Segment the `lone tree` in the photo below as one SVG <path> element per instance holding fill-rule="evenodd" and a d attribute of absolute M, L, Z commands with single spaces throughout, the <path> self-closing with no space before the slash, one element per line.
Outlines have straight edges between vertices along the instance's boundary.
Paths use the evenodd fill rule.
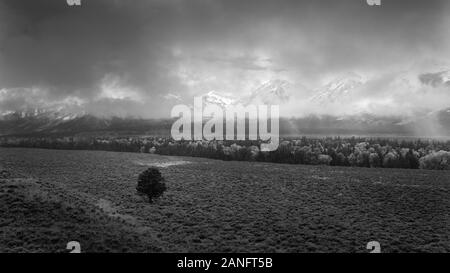
<path fill-rule="evenodd" d="M 150 203 L 152 203 L 154 198 L 160 197 L 167 188 L 164 182 L 164 178 L 162 177 L 161 173 L 158 168 L 154 167 L 150 167 L 138 176 L 138 184 L 136 189 L 139 194 L 143 194 L 147 195 Z"/>

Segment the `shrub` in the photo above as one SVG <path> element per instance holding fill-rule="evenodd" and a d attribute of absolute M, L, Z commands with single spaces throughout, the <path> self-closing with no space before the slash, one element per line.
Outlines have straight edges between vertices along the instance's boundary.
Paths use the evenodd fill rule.
<path fill-rule="evenodd" d="M 369 156 L 369 164 L 371 168 L 376 168 L 381 166 L 381 161 L 379 155 L 376 153 L 371 153 Z"/>
<path fill-rule="evenodd" d="M 355 153 L 351 153 L 348 157 L 347 159 L 351 167 L 352 166 L 357 166 L 357 155 L 356 157 Z"/>
<path fill-rule="evenodd" d="M 361 150 L 357 156 L 357 165 L 361 167 L 370 167 L 370 154 L 367 150 L 363 150 L 362 152 Z"/>
<path fill-rule="evenodd" d="M 433 152 L 425 156 L 420 159 L 420 168 L 422 169 L 439 170 L 450 170 L 450 152 L 442 151 L 438 151 L 440 152 Z"/>
<path fill-rule="evenodd" d="M 420 165 L 419 158 L 420 158 L 420 154 L 417 152 L 412 150 L 408 150 L 410 151 L 406 154 L 405 159 L 407 163 L 407 164 L 405 167 L 405 168 L 418 169 Z"/>
<path fill-rule="evenodd" d="M 331 156 L 322 154 L 321 153 L 318 157 L 318 164 L 321 165 L 330 165 L 330 164 L 332 160 Z"/>
<path fill-rule="evenodd" d="M 254 161 L 255 160 L 256 160 L 259 154 L 259 152 L 260 152 L 258 147 L 256 146 L 251 146 L 247 149 L 249 149 L 250 155 L 250 160 Z"/>
<path fill-rule="evenodd" d="M 8 171 L 0 169 L 0 179 L 5 179 L 10 177 L 10 175 Z"/>
<path fill-rule="evenodd" d="M 336 164 L 334 165 L 341 166 L 346 166 L 348 164 L 347 159 L 343 153 L 340 152 L 336 154 Z"/>
<path fill-rule="evenodd" d="M 383 167 L 388 168 L 397 168 L 399 164 L 398 162 L 399 158 L 398 154 L 394 151 L 390 151 L 392 152 L 388 152 L 384 157 L 383 162 Z"/>
<path fill-rule="evenodd" d="M 230 147 L 230 151 L 232 159 L 235 160 L 239 159 L 239 155 L 240 155 L 239 151 L 240 151 L 242 147 L 241 146 L 234 143 Z"/>
<path fill-rule="evenodd" d="M 143 194 L 147 195 L 150 203 L 152 203 L 154 198 L 160 197 L 167 188 L 164 182 L 163 183 L 164 179 L 161 174 L 158 168 L 154 167 L 150 167 L 138 176 L 138 184 L 136 189 L 139 194 Z"/>

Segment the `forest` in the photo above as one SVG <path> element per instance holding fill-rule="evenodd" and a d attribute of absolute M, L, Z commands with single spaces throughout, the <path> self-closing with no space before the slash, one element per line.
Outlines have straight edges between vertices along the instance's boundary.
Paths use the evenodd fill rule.
<path fill-rule="evenodd" d="M 375 168 L 393 168 L 416 169 L 450 170 L 450 141 L 388 139 L 351 137 L 351 138 L 332 137 L 320 138 L 288 138 L 282 139 L 277 151 L 265 152 L 260 151 L 261 141 L 175 141 L 171 138 L 133 136 L 135 137 L 104 137 L 4 137 L 0 138 L 0 147 L 20 147 L 77 150 L 95 150 L 157 154 L 164 155 L 200 157 L 230 161 L 252 161 L 294 164 L 344 166 Z"/>

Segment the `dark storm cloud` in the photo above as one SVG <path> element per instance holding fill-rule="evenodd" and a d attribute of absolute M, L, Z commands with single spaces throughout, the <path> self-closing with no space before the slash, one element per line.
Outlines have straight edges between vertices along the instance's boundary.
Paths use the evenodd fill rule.
<path fill-rule="evenodd" d="M 427 73 L 419 75 L 419 80 L 420 80 L 422 84 L 429 85 L 434 87 L 438 87 L 445 84 L 450 85 L 450 82 L 443 77 L 449 71 L 442 71 L 444 72 L 431 73 Z"/>
<path fill-rule="evenodd" d="M 163 98 L 165 94 L 176 93 L 186 97 L 213 89 L 239 93 L 271 78 L 285 77 L 313 87 L 327 77 L 345 71 L 365 71 L 376 73 L 415 60 L 449 57 L 447 31 L 449 9 L 446 1 L 433 1 L 382 0 L 382 7 L 369 7 L 364 0 L 327 1 L 323 0 L 295 1 L 234 0 L 146 1 L 82 0 L 82 7 L 68 7 L 64 0 L 2 0 L 0 4 L 0 90 L 4 89 L 1 100 L 27 101 L 12 91 L 18 88 L 29 89 L 33 96 L 49 102 L 73 99 L 85 101 L 91 110 L 97 103 L 99 109 L 115 105 L 110 102 L 124 100 L 124 109 L 129 107 L 130 113 L 157 115 L 169 110 Z M 133 106 L 132 101 L 140 102 Z"/>
<path fill-rule="evenodd" d="M 129 76 L 130 80 L 139 84 L 143 83 L 147 77 L 157 73 L 157 67 L 146 65 L 155 61 L 155 54 L 149 48 L 154 47 L 162 47 L 154 40 L 145 39 L 142 29 L 146 24 L 145 19 L 133 18 L 133 13 L 114 4 L 107 4 L 106 1 L 86 2 L 82 8 L 70 10 L 63 1 L 32 1 L 13 1 L 7 2 L 6 8 L 8 13 L 17 14 L 10 26 L 10 32 L 7 37 L 3 38 L 1 76 L 2 83 L 7 86 L 28 86 L 37 85 L 56 89 L 55 93 L 83 92 L 86 96 L 95 91 L 94 85 L 98 83 L 100 79 L 108 73 L 116 73 L 122 76 Z"/>

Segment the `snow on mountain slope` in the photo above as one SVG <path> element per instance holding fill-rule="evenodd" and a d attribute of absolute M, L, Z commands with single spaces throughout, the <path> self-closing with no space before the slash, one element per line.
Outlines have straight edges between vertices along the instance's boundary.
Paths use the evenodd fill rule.
<path fill-rule="evenodd" d="M 225 107 L 229 105 L 234 105 L 237 101 L 237 99 L 233 98 L 231 94 L 225 93 L 222 94 L 216 91 L 211 91 L 204 95 L 203 96 L 203 100 L 206 105 L 211 104 L 220 105 L 218 106 Z"/>
<path fill-rule="evenodd" d="M 32 110 L 26 110 L 13 112 L 9 111 L 4 113 L 0 116 L 0 134 L 32 133 L 48 131 L 54 131 L 61 127 L 67 127 L 67 124 L 75 125 L 76 121 L 81 120 L 87 116 L 84 112 L 74 113 L 66 112 L 61 109 L 34 109 Z M 78 130 L 76 127 L 74 130 Z"/>
<path fill-rule="evenodd" d="M 256 104 L 264 104 L 269 105 L 278 104 L 280 105 L 286 103 L 289 99 L 291 95 L 290 92 L 287 91 L 290 86 L 289 82 L 281 80 L 272 80 L 264 83 L 252 91 L 250 95 L 246 96 L 234 96 L 228 93 L 223 93 L 215 91 L 211 91 L 203 95 L 203 100 L 206 105 L 211 104 L 220 105 L 218 106 L 225 107 L 231 105 L 244 104 L 242 105 Z"/>
<path fill-rule="evenodd" d="M 325 103 L 331 102 L 331 103 L 343 100 L 351 97 L 353 91 L 365 84 L 365 80 L 359 75 L 355 73 L 349 73 L 332 81 L 331 81 L 322 87 L 316 90 L 315 94 L 310 100 L 314 102 Z"/>
<path fill-rule="evenodd" d="M 247 98 L 242 98 L 243 104 L 258 104 L 275 105 L 273 104 L 281 105 L 287 102 L 290 98 L 292 94 L 288 91 L 291 85 L 288 81 L 277 79 L 276 80 L 268 81 L 264 83 L 252 91 L 251 95 Z"/>

